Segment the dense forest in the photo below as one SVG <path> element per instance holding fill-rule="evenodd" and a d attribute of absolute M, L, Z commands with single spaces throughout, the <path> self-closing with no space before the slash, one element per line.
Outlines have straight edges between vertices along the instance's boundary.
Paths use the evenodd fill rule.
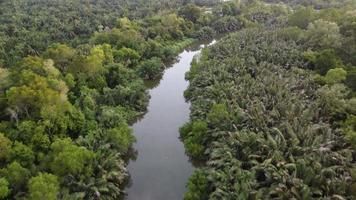
<path fill-rule="evenodd" d="M 317 11 L 310 7 L 301 7 L 290 9 L 284 4 L 267 5 L 255 2 L 242 9 L 241 16 L 248 16 L 249 10 L 257 8 L 260 12 L 252 17 L 257 23 L 224 38 L 219 42 L 205 50 L 202 55 L 193 62 L 191 70 L 187 75 L 190 85 L 185 94 L 186 98 L 192 102 L 191 121 L 183 126 L 180 131 L 189 155 L 204 162 L 205 166 L 195 172 L 190 179 L 185 199 L 189 200 L 206 199 L 354 199 L 356 195 L 356 171 L 355 158 L 356 137 L 355 54 L 356 47 L 355 4 L 345 4 L 338 8 L 328 8 Z M 276 10 L 282 11 L 276 19 L 271 18 Z"/>
<path fill-rule="evenodd" d="M 132 19 L 139 19 L 148 16 L 152 16 L 156 13 L 164 12 L 191 2 L 195 2 L 201 5 L 213 5 L 217 2 L 213 0 L 196 1 L 164 0 L 151 0 L 147 1 L 133 0 L 104 0 L 102 1 L 90 0 L 2 0 L 0 8 L 0 64 L 7 66 L 14 64 L 23 57 L 30 55 L 39 55 L 50 45 L 55 42 L 62 43 L 67 43 L 73 46 L 87 43 L 90 35 L 97 31 L 107 30 L 115 27 L 117 23 L 117 18 L 126 17 Z"/>
<path fill-rule="evenodd" d="M 356 17 L 356 6 L 354 0 L 317 0 L 313 1 L 293 0 L 277 1 L 240 0 L 223 2 L 211 0 L 152 0 L 148 1 L 130 0 L 0 0 L 0 199 L 54 200 L 59 199 L 118 199 L 123 197 L 128 175 L 126 159 L 135 140 L 130 125 L 147 111 L 149 96 L 145 81 L 160 79 L 164 71 L 182 50 L 194 41 L 209 40 L 225 34 L 216 44 L 203 50 L 202 54 L 193 61 L 190 72 L 185 76 L 191 82 L 184 96 L 191 102 L 191 120 L 179 130 L 187 153 L 192 159 L 202 163 L 187 183 L 186 200 L 229 199 L 354 199 L 356 188 Z"/>
<path fill-rule="evenodd" d="M 0 88 L 0 199 L 48 199 L 117 199 L 123 197 L 125 183 L 128 177 L 125 159 L 132 144 L 135 140 L 129 125 L 146 111 L 149 98 L 144 81 L 159 78 L 168 63 L 174 60 L 176 56 L 182 49 L 195 40 L 212 38 L 215 34 L 234 30 L 242 25 L 234 12 L 224 12 L 225 17 L 220 20 L 220 12 L 204 12 L 205 8 L 188 3 L 156 1 L 152 2 L 116 1 L 43 1 L 38 0 L 20 1 L 1 1 L 1 10 L 0 47 L 1 51 Z M 203 5 L 212 5 L 211 1 Z M 171 8 L 180 4 L 180 8 Z M 221 25 L 218 20 L 226 23 Z"/>

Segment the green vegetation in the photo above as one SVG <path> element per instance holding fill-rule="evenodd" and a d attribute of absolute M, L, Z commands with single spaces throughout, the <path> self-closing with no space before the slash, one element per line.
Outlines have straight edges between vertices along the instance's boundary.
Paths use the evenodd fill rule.
<path fill-rule="evenodd" d="M 124 158 L 128 156 L 131 147 L 135 140 L 129 125 L 145 112 L 149 98 L 144 81 L 160 78 L 167 64 L 174 60 L 181 50 L 198 38 L 211 38 L 218 32 L 230 31 L 242 27 L 224 28 L 218 31 L 211 27 L 220 17 L 218 13 L 205 12 L 206 8 L 177 1 L 152 1 L 148 2 L 117 0 L 92 1 L 72 0 L 65 1 L 18 0 L 14 1 L 0 1 L 0 165 L 0 199 L 118 199 L 124 195 L 123 189 L 128 175 Z M 203 133 L 197 126 L 192 143 L 197 142 Z M 235 23 L 235 13 L 224 13 L 230 20 L 226 26 Z M 213 2 L 200 3 L 200 5 L 213 5 Z M 202 154 L 194 146 L 192 151 Z M 228 4 L 232 8 L 238 5 Z"/>
<path fill-rule="evenodd" d="M 105 0 L 101 1 L 89 0 L 53 0 L 49 1 L 43 0 L 15 0 L 13 1 L 0 1 L 0 62 L 1 66 L 2 62 L 7 66 L 11 66 L 23 57 L 30 55 L 34 56 L 39 55 L 50 45 L 55 42 L 60 43 L 69 43 L 75 46 L 87 43 L 90 35 L 97 31 L 101 31 L 111 29 L 116 26 L 118 17 L 128 17 L 131 19 L 138 19 L 158 13 L 163 12 L 167 9 L 176 8 L 182 4 L 182 1 L 160 0 L 145 1 L 133 0 Z"/>
<path fill-rule="evenodd" d="M 355 4 L 338 4 L 340 8 L 333 8 L 317 11 L 310 7 L 299 7 L 292 9 L 284 4 L 276 4 L 266 5 L 257 1 L 250 2 L 242 6 L 240 16 L 248 27 L 221 39 L 218 43 L 204 50 L 201 56 L 192 62 L 192 69 L 186 76 L 191 83 L 185 93 L 187 100 L 191 101 L 191 121 L 182 127 L 180 131 L 188 154 L 193 158 L 204 162 L 204 166 L 192 175 L 187 185 L 188 191 L 185 195 L 185 200 L 226 199 L 354 199 L 356 185 L 355 144 L 355 87 L 356 83 L 354 77 L 355 63 L 345 48 L 353 53 L 355 45 L 355 28 L 349 24 L 354 23 Z M 291 5 L 293 1 L 285 1 Z M 340 3 L 335 1 L 328 3 Z"/>
<path fill-rule="evenodd" d="M 180 51 L 197 39 L 207 40 L 228 32 L 236 32 L 224 38 L 214 46 L 204 49 L 202 55 L 193 61 L 191 71 L 186 75 L 191 84 L 184 95 L 191 101 L 191 120 L 179 130 L 188 155 L 204 163 L 203 167 L 194 173 L 187 184 L 188 191 L 185 196 L 186 200 L 225 199 L 354 199 L 356 187 L 355 147 L 356 143 L 356 19 L 354 1 L 318 0 L 309 1 L 295 0 L 264 0 L 270 4 L 255 0 L 222 2 L 210 1 L 182 1 L 154 0 L 150 1 L 112 0 L 95 1 L 73 0 L 22 0 L 0 1 L 0 199 L 120 199 L 124 194 L 123 187 L 128 176 L 125 160 L 135 139 L 129 125 L 146 111 L 149 98 L 144 82 L 159 78 L 168 63 L 172 62 Z"/>

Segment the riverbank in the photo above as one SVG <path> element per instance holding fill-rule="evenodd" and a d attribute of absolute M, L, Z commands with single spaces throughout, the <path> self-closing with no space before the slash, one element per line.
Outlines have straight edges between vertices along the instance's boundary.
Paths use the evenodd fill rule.
<path fill-rule="evenodd" d="M 188 121 L 190 104 L 186 102 L 183 96 L 183 92 L 187 88 L 188 83 L 185 79 L 185 73 L 189 70 L 191 62 L 196 55 L 200 53 L 201 48 L 193 50 L 184 50 L 178 57 L 177 62 L 170 67 L 166 69 L 161 80 L 158 85 L 149 91 L 151 98 L 148 107 L 147 113 L 137 122 L 133 126 L 134 134 L 137 140 L 134 146 L 138 153 L 136 160 L 129 162 L 128 169 L 131 175 L 131 182 L 128 187 L 127 191 L 128 195 L 127 200 L 133 200 L 149 199 L 160 200 L 181 200 L 186 190 L 185 186 L 189 176 L 191 175 L 194 169 L 185 153 L 184 146 L 179 138 L 179 127 L 183 124 Z"/>

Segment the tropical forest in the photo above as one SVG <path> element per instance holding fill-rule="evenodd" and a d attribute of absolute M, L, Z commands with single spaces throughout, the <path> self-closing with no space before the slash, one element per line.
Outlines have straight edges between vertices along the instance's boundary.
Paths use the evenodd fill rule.
<path fill-rule="evenodd" d="M 270 200 L 356 200 L 356 0 L 0 0 L 0 200 Z"/>

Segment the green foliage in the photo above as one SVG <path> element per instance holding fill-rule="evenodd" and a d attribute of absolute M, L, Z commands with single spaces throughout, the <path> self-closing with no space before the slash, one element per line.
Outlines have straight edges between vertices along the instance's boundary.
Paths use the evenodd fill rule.
<path fill-rule="evenodd" d="M 132 130 L 127 124 L 123 123 L 121 123 L 116 127 L 107 131 L 107 135 L 108 143 L 111 143 L 115 149 L 117 149 L 121 152 L 127 152 L 129 148 L 135 141 L 135 137 L 132 134 Z"/>
<path fill-rule="evenodd" d="M 10 193 L 6 194 L 8 199 L 99 199 L 119 199 L 124 195 L 123 187 L 128 176 L 125 159 L 135 139 L 129 126 L 140 115 L 146 111 L 149 95 L 143 81 L 159 78 L 165 68 L 164 63 L 170 63 L 186 47 L 193 42 L 193 38 L 210 39 L 215 35 L 215 28 L 220 33 L 242 28 L 245 20 L 237 16 L 240 12 L 235 4 L 226 3 L 223 7 L 223 24 L 219 25 L 220 16 L 215 13 L 204 13 L 202 8 L 189 3 L 180 9 L 177 5 L 182 5 L 182 2 L 162 0 L 150 2 L 105 0 L 98 2 L 86 2 L 71 0 L 65 3 L 58 1 L 44 2 L 19 0 L 19 1 L 1 3 L 0 30 L 0 65 L 8 68 L 0 68 L 0 131 L 5 134 L 0 134 L 0 175 L 8 180 Z M 201 140 L 206 133 L 207 123 L 194 123 L 187 138 L 190 153 L 203 158 L 206 140 Z M 210 1 L 199 4 L 215 5 Z M 174 8 L 169 11 L 164 8 Z"/>
<path fill-rule="evenodd" d="M 354 97 L 350 99 L 349 99 L 347 103 L 347 108 L 349 113 L 355 115 L 356 115 L 356 98 Z"/>
<path fill-rule="evenodd" d="M 118 85 L 114 87 L 116 88 L 104 88 L 103 91 L 102 100 L 106 105 L 111 106 L 127 106 L 132 108 L 137 111 L 143 111 L 145 110 L 148 103 L 148 98 L 145 87 L 142 80 L 134 80 L 127 86 Z"/>
<path fill-rule="evenodd" d="M 62 71 L 65 72 L 67 71 L 69 66 L 73 61 L 76 55 L 76 51 L 72 48 L 71 48 L 64 44 L 54 44 L 48 48 L 47 49 L 45 53 L 44 51 L 44 57 L 50 59 L 51 59 L 55 62 L 57 67 Z"/>
<path fill-rule="evenodd" d="M 333 85 L 339 83 L 344 83 L 347 78 L 347 73 L 344 69 L 340 68 L 333 68 L 335 69 L 331 69 L 325 74 L 327 75 L 323 76 L 319 75 L 319 74 L 314 77 L 315 82 L 319 83 L 321 85 L 326 85 L 324 84 Z"/>
<path fill-rule="evenodd" d="M 203 171 L 205 170 L 198 170 L 193 173 L 193 174 L 189 179 L 187 186 L 188 191 L 184 196 L 184 200 L 203 200 L 208 199 L 208 181 L 207 177 L 208 175 Z"/>
<path fill-rule="evenodd" d="M 348 117 L 345 121 L 343 125 L 343 127 L 345 135 L 346 141 L 347 139 L 349 143 L 355 147 L 356 147 L 356 115 L 352 114 L 348 116 Z"/>
<path fill-rule="evenodd" d="M 0 89 L 1 91 L 5 89 L 11 84 L 10 77 L 10 73 L 8 69 L 2 68 L 0 66 Z"/>
<path fill-rule="evenodd" d="M 304 53 L 304 55 L 305 59 L 309 61 L 312 65 L 312 68 L 316 70 L 321 74 L 324 75 L 331 69 L 335 68 L 339 68 L 342 66 L 342 62 L 341 61 L 337 56 L 334 51 L 335 50 L 329 49 L 324 49 L 323 51 L 315 53 L 316 52 L 308 52 Z"/>
<path fill-rule="evenodd" d="M 207 123 L 203 121 L 196 121 L 191 124 L 187 124 L 180 129 L 180 134 L 182 139 L 183 139 L 187 153 L 191 156 L 197 159 L 202 159 L 204 156 L 204 152 L 205 150 L 203 144 L 204 146 L 204 135 L 206 135 L 207 131 Z"/>
<path fill-rule="evenodd" d="M 57 177 L 51 174 L 45 173 L 40 173 L 39 175 L 30 179 L 28 183 L 29 193 L 29 199 L 32 200 L 42 200 L 40 199 L 56 200 L 58 199 L 59 189 L 59 182 Z"/>
<path fill-rule="evenodd" d="M 80 147 L 74 144 L 68 137 L 64 139 L 58 139 L 51 144 L 50 162 L 49 164 L 51 169 L 53 173 L 61 177 L 70 174 L 75 175 L 82 174 L 88 176 L 90 176 L 92 172 L 92 164 L 94 157 L 94 153 L 88 150 L 84 147 Z"/>
<path fill-rule="evenodd" d="M 73 63 L 69 68 L 68 71 L 73 74 L 78 76 L 82 76 L 84 74 L 88 77 L 92 77 L 102 73 L 104 69 L 103 68 L 103 63 L 105 58 L 105 54 L 103 48 L 102 50 L 102 46 L 96 46 L 91 49 L 90 48 L 90 52 L 88 56 L 80 56 L 75 59 Z"/>
<path fill-rule="evenodd" d="M 325 76 L 325 80 L 327 84 L 331 85 L 333 84 L 340 83 L 346 80 L 347 74 L 347 73 L 344 69 L 340 68 L 333 68 L 335 69 L 330 69 Z"/>
<path fill-rule="evenodd" d="M 226 105 L 222 104 L 216 104 L 212 106 L 211 111 L 207 114 L 207 118 L 208 120 L 212 125 L 217 127 L 224 123 L 225 123 L 229 121 L 229 113 L 227 109 Z"/>
<path fill-rule="evenodd" d="M 169 14 L 163 18 L 161 20 L 163 30 L 169 34 L 169 36 L 163 35 L 163 38 L 169 39 L 173 39 L 177 40 L 178 39 L 182 39 L 184 35 L 181 26 L 183 26 L 184 20 L 176 15 L 174 12 L 173 14 Z"/>
<path fill-rule="evenodd" d="M 124 107 L 118 106 L 114 107 L 108 106 L 105 106 L 101 107 L 101 113 L 99 117 L 98 116 L 98 121 L 104 126 L 108 128 L 111 128 L 116 127 L 125 122 L 130 122 L 134 120 L 137 117 L 138 113 L 134 111 Z"/>
<path fill-rule="evenodd" d="M 24 189 L 25 185 L 26 185 L 27 181 L 30 177 L 30 171 L 22 166 L 17 162 L 16 161 L 9 164 L 6 166 L 7 167 L 0 170 L 0 175 L 6 178 L 9 182 L 10 187 L 13 193 L 18 192 L 19 192 Z"/>
<path fill-rule="evenodd" d="M 320 49 L 337 48 L 341 46 L 341 41 L 342 37 L 338 26 L 336 23 L 322 20 L 317 20 L 312 23 L 309 24 L 306 33 L 306 39 L 307 37 L 306 45 L 314 49 Z"/>
<path fill-rule="evenodd" d="M 356 18 L 354 13 L 355 12 L 350 10 L 346 12 L 344 11 L 340 11 L 343 13 L 342 20 L 339 21 L 340 31 L 344 38 L 342 43 L 342 47 L 338 50 L 341 52 L 340 55 L 345 62 L 346 63 L 350 63 L 355 66 L 356 64 L 356 57 L 351 55 L 355 55 L 356 51 L 356 27 L 355 22 Z"/>
<path fill-rule="evenodd" d="M 12 143 L 11 140 L 10 140 L 5 136 L 3 135 L 5 134 L 0 133 L 0 161 L 5 161 L 8 156 L 11 150 Z"/>
<path fill-rule="evenodd" d="M 352 130 L 348 130 L 350 131 L 346 132 L 346 138 L 351 145 L 353 145 L 354 149 L 356 146 L 356 131 Z"/>
<path fill-rule="evenodd" d="M 164 68 L 164 64 L 161 60 L 160 58 L 154 57 L 150 59 L 142 62 L 141 62 L 137 68 L 137 72 L 141 78 L 145 79 L 146 80 L 151 80 L 159 78 L 162 74 L 162 72 Z"/>
<path fill-rule="evenodd" d="M 217 18 L 219 19 L 214 22 L 213 22 L 212 26 L 217 33 L 221 33 L 230 32 L 242 29 L 245 25 L 245 23 L 242 18 L 230 16 L 224 16 L 226 17 Z"/>
<path fill-rule="evenodd" d="M 206 26 L 202 27 L 199 31 L 195 33 L 196 35 L 194 36 L 200 40 L 207 40 L 212 39 L 215 35 L 215 30 L 210 27 Z"/>
<path fill-rule="evenodd" d="M 129 85 L 132 81 L 137 79 L 138 77 L 136 73 L 131 69 L 123 66 L 123 65 L 114 63 L 116 64 L 111 64 L 106 66 L 107 70 L 107 72 L 105 75 L 107 82 L 108 86 L 111 88 L 113 88 L 118 85 Z"/>
<path fill-rule="evenodd" d="M 165 0 L 145 2 L 147 1 L 131 0 L 130 1 L 122 0 L 115 1 L 111 0 L 85 2 L 81 0 L 72 0 L 64 2 L 60 0 L 45 1 L 33 0 L 19 0 L 14 2 L 10 1 L 1 3 L 0 13 L 2 13 L 0 17 L 1 26 L 0 29 L 0 60 L 4 61 L 5 66 L 10 66 L 14 64 L 22 58 L 28 55 L 38 55 L 45 51 L 48 46 L 54 43 L 69 43 L 74 46 L 88 42 L 90 35 L 97 31 L 102 32 L 109 30 L 117 25 L 117 19 L 124 16 L 128 18 L 140 19 L 155 14 L 161 10 L 173 8 L 176 9 L 184 2 L 176 0 L 172 1 Z M 125 37 L 133 37 L 129 30 Z M 132 40 L 133 43 L 139 43 L 139 41 Z M 128 28 L 124 26 L 121 28 Z"/>
<path fill-rule="evenodd" d="M 354 91 L 356 91 L 356 70 L 353 66 L 352 68 L 347 70 L 347 77 L 345 83 L 346 85 Z"/>
<path fill-rule="evenodd" d="M 114 57 L 116 62 L 121 62 L 125 63 L 125 66 L 134 66 L 138 61 L 140 57 L 140 56 L 138 52 L 134 50 L 129 48 L 124 47 L 114 53 Z"/>
<path fill-rule="evenodd" d="M 201 14 L 201 9 L 195 5 L 193 4 L 187 4 L 178 11 L 179 15 L 183 17 L 185 19 L 192 21 L 194 23 L 200 18 Z"/>
<path fill-rule="evenodd" d="M 28 167 L 32 166 L 33 162 L 35 161 L 35 157 L 34 153 L 31 148 L 21 142 L 15 141 L 13 146 L 9 154 L 9 160 L 18 162 L 22 165 Z"/>
<path fill-rule="evenodd" d="M 4 178 L 0 178 L 0 199 L 4 199 L 9 195 L 10 191 L 9 186 L 8 188 L 9 184 L 8 181 Z"/>
<path fill-rule="evenodd" d="M 279 36 L 287 40 L 292 40 L 297 42 L 297 43 L 301 42 L 304 38 L 304 34 L 303 30 L 297 27 L 287 27 L 278 31 Z"/>
<path fill-rule="evenodd" d="M 334 119 L 341 119 L 345 118 L 346 110 L 346 103 L 345 98 L 347 94 L 347 89 L 344 85 L 340 84 L 334 84 L 336 85 L 328 86 L 323 86 L 322 88 L 318 89 L 317 94 L 319 96 L 318 101 L 319 106 L 321 110 L 321 114 L 327 114 L 333 118 Z"/>
<path fill-rule="evenodd" d="M 149 96 L 143 80 L 158 78 L 164 69 L 164 63 L 168 63 L 195 38 L 202 39 L 211 39 L 214 35 L 250 27 L 261 27 L 257 29 L 244 30 L 223 39 L 193 61 L 191 72 L 186 75 L 191 84 L 185 95 L 192 103 L 192 121 L 179 130 L 188 154 L 205 161 L 205 168 L 197 172 L 189 182 L 185 199 L 279 199 L 339 198 L 352 199 L 350 192 L 355 185 L 352 169 L 352 158 L 355 139 L 354 114 L 355 102 L 349 88 L 354 89 L 355 42 L 354 9 L 352 4 L 346 6 L 334 1 L 312 1 L 304 2 L 289 0 L 282 4 L 265 4 L 258 1 L 225 2 L 213 7 L 200 7 L 181 1 L 116 1 L 108 0 L 88 2 L 73 0 L 64 2 L 60 1 L 17 0 L 0 2 L 0 65 L 7 68 L 0 68 L 0 131 L 5 134 L 0 134 L 0 199 L 119 199 L 124 195 L 123 187 L 128 176 L 124 158 L 135 139 L 129 126 L 139 115 L 146 111 Z M 316 79 L 325 86 L 316 85 L 309 72 L 298 68 L 303 66 L 306 59 L 310 68 L 322 73 Z M 289 6 L 297 3 L 317 8 L 330 7 L 316 12 L 309 7 L 293 9 Z M 198 4 L 213 6 L 214 2 L 197 0 Z M 304 61 L 301 54 L 309 48 L 314 52 L 307 51 Z"/>
<path fill-rule="evenodd" d="M 224 38 L 204 51 L 198 62 L 193 62 L 193 73 L 189 73 L 187 77 L 191 81 L 185 96 L 191 101 L 191 122 L 181 128 L 181 135 L 187 150 L 192 149 L 196 150 L 191 146 L 199 144 L 204 153 L 204 176 L 209 179 L 205 183 L 189 181 L 186 198 L 195 199 L 224 199 L 297 199 L 331 198 L 335 195 L 345 199 L 352 198 L 352 180 L 345 182 L 351 172 L 353 150 L 351 146 L 354 142 L 354 133 L 349 131 L 351 120 L 344 128 L 345 137 L 341 137 L 340 123 L 348 117 L 352 102 L 347 100 L 349 94 L 348 89 L 341 83 L 346 77 L 346 70 L 338 68 L 340 61 L 332 51 L 333 58 L 329 59 L 324 55 L 321 60 L 319 53 L 309 53 L 305 56 L 314 65 L 331 70 L 327 76 L 329 85 L 321 87 L 316 86 L 309 71 L 300 68 L 303 62 L 302 53 L 304 49 L 292 40 L 276 36 L 280 30 L 262 29 L 246 29 Z M 200 140 L 192 142 L 194 122 L 205 121 L 209 123 L 204 134 L 198 134 Z M 326 67 L 323 63 L 331 63 L 332 68 Z M 204 188 L 202 193 L 200 186 Z"/>
<path fill-rule="evenodd" d="M 15 79 L 14 85 L 6 91 L 7 102 L 12 113 L 11 117 L 15 120 L 26 118 L 32 118 L 37 119 L 41 118 L 45 119 L 50 116 L 46 115 L 49 110 L 54 110 L 58 111 L 57 115 L 67 115 L 64 113 L 71 108 L 67 99 L 67 95 L 68 89 L 64 81 L 59 79 L 59 73 L 57 69 L 53 67 L 53 62 L 36 57 L 28 57 L 21 61 L 17 66 L 13 75 L 13 79 Z"/>
<path fill-rule="evenodd" d="M 315 19 L 315 14 L 316 16 L 314 9 L 311 7 L 299 7 L 297 10 L 288 17 L 288 24 L 291 26 L 296 26 L 302 29 L 307 29 L 308 25 Z"/>

